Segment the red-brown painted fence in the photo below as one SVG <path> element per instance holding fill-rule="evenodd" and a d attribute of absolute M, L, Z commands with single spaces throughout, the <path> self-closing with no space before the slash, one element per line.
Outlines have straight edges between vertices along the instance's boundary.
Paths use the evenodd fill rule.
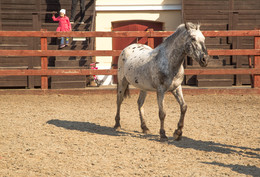
<path fill-rule="evenodd" d="M 47 50 L 47 37 L 148 37 L 148 45 L 152 47 L 154 42 L 153 37 L 166 37 L 172 34 L 174 31 L 155 31 L 151 30 L 145 31 L 140 31 L 98 32 L 54 32 L 43 30 L 39 31 L 0 31 L 0 36 L 11 37 L 41 37 L 41 50 L 0 50 L 0 56 L 41 56 L 41 69 L 30 69 L 26 70 L 21 69 L 15 70 L 0 70 L 0 76 L 27 75 L 27 76 L 34 75 L 41 75 L 41 83 L 42 89 L 48 89 L 48 83 L 47 76 L 52 75 L 117 75 L 117 69 L 103 70 L 79 69 L 48 69 L 48 56 L 119 56 L 121 51 L 117 50 L 64 50 Z M 206 36 L 214 37 L 219 36 L 255 36 L 255 49 L 246 49 L 224 50 L 219 49 L 217 50 L 208 50 L 209 55 L 238 55 L 255 56 L 254 63 L 254 68 L 244 69 L 209 69 L 205 68 L 199 69 L 185 69 L 185 75 L 204 75 L 231 74 L 229 75 L 245 74 L 252 75 L 254 80 L 253 87 L 260 88 L 260 30 L 252 30 L 248 31 L 205 31 L 202 33 Z"/>

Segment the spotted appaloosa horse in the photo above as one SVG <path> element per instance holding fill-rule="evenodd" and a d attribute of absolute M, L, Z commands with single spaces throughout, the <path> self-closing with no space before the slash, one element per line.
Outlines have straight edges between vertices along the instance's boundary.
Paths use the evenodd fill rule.
<path fill-rule="evenodd" d="M 164 42 L 154 49 L 150 48 L 149 46 L 141 44 L 133 44 L 125 48 L 119 56 L 118 65 L 118 80 L 117 103 L 117 113 L 115 119 L 115 129 L 120 129 L 120 108 L 123 100 L 129 91 L 128 86 L 130 84 L 140 89 L 140 94 L 138 100 L 138 106 L 141 123 L 141 127 L 144 133 L 150 132 L 145 123 L 143 105 L 148 91 L 157 91 L 157 99 L 159 108 L 160 128 L 160 136 L 161 140 L 166 140 L 168 139 L 165 133 L 164 126 L 164 121 L 166 114 L 164 108 L 164 96 L 167 91 L 169 91 L 174 95 L 180 106 L 181 113 L 177 128 L 173 135 L 175 140 L 180 140 L 182 135 L 182 131 L 184 124 L 184 118 L 187 108 L 187 106 L 184 100 L 181 86 L 184 76 L 184 69 L 183 64 L 186 55 L 194 59 L 203 67 L 207 66 L 209 57 L 205 45 L 205 38 L 199 29 L 201 25 L 197 25 L 190 23 L 186 23 L 179 26 L 174 34 L 168 37 Z"/>

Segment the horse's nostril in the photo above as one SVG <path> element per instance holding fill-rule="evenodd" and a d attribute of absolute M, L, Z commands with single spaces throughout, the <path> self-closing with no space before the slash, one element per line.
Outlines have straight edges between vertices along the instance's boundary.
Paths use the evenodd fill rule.
<path fill-rule="evenodd" d="M 207 57 L 205 56 L 203 56 L 200 61 L 201 66 L 205 67 L 206 65 L 207 67 Z"/>

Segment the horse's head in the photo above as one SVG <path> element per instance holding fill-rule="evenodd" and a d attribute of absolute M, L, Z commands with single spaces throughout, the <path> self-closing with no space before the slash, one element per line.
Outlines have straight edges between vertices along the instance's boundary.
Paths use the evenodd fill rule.
<path fill-rule="evenodd" d="M 205 38 L 201 31 L 200 30 L 200 25 L 195 25 L 191 23 L 185 23 L 185 27 L 187 31 L 188 36 L 186 40 L 187 40 L 185 47 L 185 51 L 188 56 L 191 57 L 197 61 L 200 65 L 200 66 L 205 67 L 207 66 L 209 58 L 207 50 L 205 44 Z"/>

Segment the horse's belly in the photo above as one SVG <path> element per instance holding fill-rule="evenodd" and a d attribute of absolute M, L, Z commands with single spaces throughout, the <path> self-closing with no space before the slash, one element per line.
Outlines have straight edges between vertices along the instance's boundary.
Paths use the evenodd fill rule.
<path fill-rule="evenodd" d="M 140 68 L 135 68 L 129 69 L 131 68 L 126 68 L 127 70 L 127 72 L 125 72 L 125 76 L 128 82 L 132 85 L 138 88 L 143 90 L 147 90 L 152 91 L 156 89 L 153 87 L 150 75 L 149 70 L 144 69 L 146 68 L 138 67 Z"/>
<path fill-rule="evenodd" d="M 151 91 L 155 91 L 156 89 L 148 82 L 147 82 L 144 80 L 138 79 L 140 80 L 130 80 L 130 81 L 129 83 L 135 87 L 140 89 L 142 90 Z"/>

